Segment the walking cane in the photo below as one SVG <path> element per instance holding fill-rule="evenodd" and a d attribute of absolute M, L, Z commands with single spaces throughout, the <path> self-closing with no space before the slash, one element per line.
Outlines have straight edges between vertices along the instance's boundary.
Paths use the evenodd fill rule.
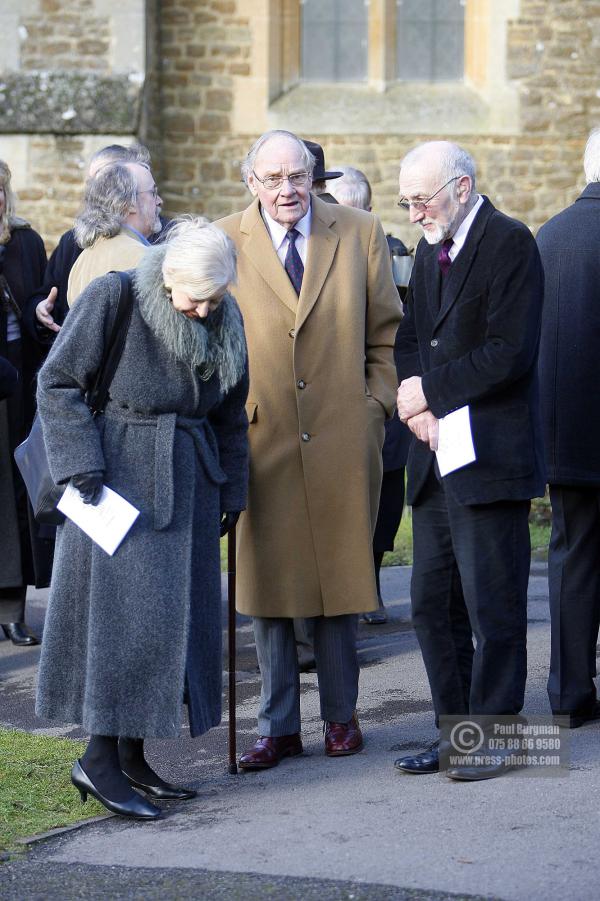
<path fill-rule="evenodd" d="M 228 547 L 228 695 L 229 717 L 229 774 L 237 774 L 236 749 L 236 527 L 234 526 L 228 533 L 227 543 Z"/>

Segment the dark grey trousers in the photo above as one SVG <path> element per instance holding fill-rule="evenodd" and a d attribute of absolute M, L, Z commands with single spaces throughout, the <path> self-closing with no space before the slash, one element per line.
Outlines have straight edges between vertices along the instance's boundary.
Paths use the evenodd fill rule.
<path fill-rule="evenodd" d="M 596 649 L 600 620 L 600 489 L 592 486 L 588 488 L 550 485 L 550 496 L 552 507 L 552 530 L 549 548 L 548 569 L 551 627 L 551 662 L 547 688 L 551 707 L 555 714 L 587 713 L 593 709 L 596 701 L 596 688 L 593 680 L 596 675 Z"/>
<path fill-rule="evenodd" d="M 301 728 L 300 711 L 300 684 L 294 632 L 294 620 L 290 618 L 273 618 L 255 617 L 253 621 L 258 660 L 262 679 L 261 698 L 258 717 L 258 735 L 276 737 L 299 733 Z M 358 695 L 359 667 L 356 645 L 356 636 L 358 617 L 353 614 L 333 617 L 315 617 L 310 620 L 314 625 L 314 646 L 319 688 L 321 717 L 324 721 L 348 722 L 354 714 Z"/>

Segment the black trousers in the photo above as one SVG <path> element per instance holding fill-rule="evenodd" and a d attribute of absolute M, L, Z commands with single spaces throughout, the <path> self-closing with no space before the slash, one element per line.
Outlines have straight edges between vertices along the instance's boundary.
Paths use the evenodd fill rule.
<path fill-rule="evenodd" d="M 412 620 L 420 645 L 431 689 L 437 724 L 440 715 L 516 715 L 523 707 L 526 675 L 527 591 L 530 563 L 530 542 L 528 526 L 529 501 L 505 501 L 482 505 L 459 505 L 448 495 L 433 470 L 413 511 L 414 560 L 411 587 Z"/>
<path fill-rule="evenodd" d="M 592 487 L 587 488 L 550 485 L 550 496 L 552 507 L 552 530 L 549 548 L 548 567 L 551 628 L 551 662 L 547 688 L 551 707 L 554 713 L 588 713 L 595 705 L 596 650 L 600 621 L 600 488 Z"/>

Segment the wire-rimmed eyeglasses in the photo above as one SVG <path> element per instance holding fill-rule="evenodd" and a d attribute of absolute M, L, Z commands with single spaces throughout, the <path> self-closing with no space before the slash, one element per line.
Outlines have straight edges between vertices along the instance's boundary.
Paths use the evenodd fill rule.
<path fill-rule="evenodd" d="M 263 178 L 259 177 L 253 169 L 252 172 L 254 176 L 267 190 L 273 190 L 281 187 L 286 179 L 294 187 L 300 187 L 305 185 L 309 182 L 310 175 L 307 171 L 297 172 L 286 176 L 272 175 L 268 175 Z"/>
<path fill-rule="evenodd" d="M 158 188 L 155 184 L 152 189 L 139 190 L 138 189 L 137 194 L 150 193 L 153 195 L 154 199 L 157 199 L 159 195 Z"/>
<path fill-rule="evenodd" d="M 397 205 L 404 210 L 409 211 L 411 206 L 418 212 L 425 212 L 433 199 L 446 187 L 452 182 L 462 177 L 461 174 L 450 179 L 433 194 L 428 199 L 424 200 L 409 201 L 409 200 L 402 198 L 398 200 Z"/>

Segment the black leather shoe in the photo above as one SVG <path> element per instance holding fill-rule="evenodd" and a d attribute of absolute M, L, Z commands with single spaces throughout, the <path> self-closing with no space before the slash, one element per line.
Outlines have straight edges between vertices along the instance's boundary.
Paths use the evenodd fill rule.
<path fill-rule="evenodd" d="M 159 783 L 152 785 L 145 784 L 134 779 L 123 768 L 122 771 L 131 786 L 140 790 L 150 797 L 159 800 L 185 800 L 197 797 L 197 792 L 191 789 L 181 788 L 171 784 L 159 778 Z"/>
<path fill-rule="evenodd" d="M 124 802 L 115 802 L 104 796 L 98 791 L 83 769 L 78 759 L 72 768 L 71 779 L 74 786 L 79 790 L 82 802 L 86 802 L 88 793 L 94 797 L 111 812 L 121 816 L 144 820 L 154 820 L 161 816 L 161 810 L 132 791 L 132 797 Z"/>
<path fill-rule="evenodd" d="M 496 759 L 495 763 L 476 765 L 469 765 L 454 767 L 450 767 L 445 771 L 445 775 L 449 778 L 458 781 L 479 781 L 494 778 L 503 775 L 509 771 L 516 768 L 514 764 L 508 764 L 504 758 L 515 755 L 515 750 L 506 750 L 495 750 L 488 753 Z"/>
<path fill-rule="evenodd" d="M 381 596 L 378 597 L 379 605 L 378 610 L 363 613 L 361 618 L 365 623 L 370 625 L 385 624 L 388 620 L 387 612 Z"/>
<path fill-rule="evenodd" d="M 428 749 L 421 753 L 413 756 L 407 756 L 399 758 L 394 762 L 394 767 L 404 773 L 411 774 L 427 774 L 439 772 L 439 740 L 436 740 Z"/>
<path fill-rule="evenodd" d="M 41 644 L 39 639 L 30 633 L 24 622 L 16 622 L 14 623 L 2 624 L 2 629 L 5 635 L 14 645 L 23 646 L 32 646 Z"/>

